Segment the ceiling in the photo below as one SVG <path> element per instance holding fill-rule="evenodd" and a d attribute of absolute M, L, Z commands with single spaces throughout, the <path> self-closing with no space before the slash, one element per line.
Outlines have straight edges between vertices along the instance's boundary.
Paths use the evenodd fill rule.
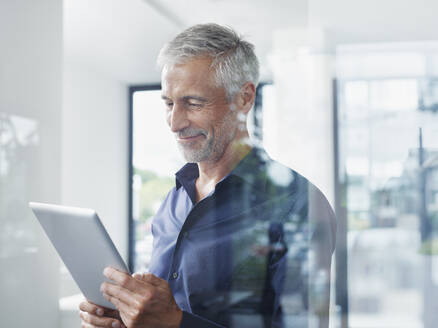
<path fill-rule="evenodd" d="M 231 26 L 256 45 L 256 50 L 262 65 L 262 79 L 270 79 L 270 72 L 267 63 L 267 57 L 272 48 L 273 32 L 282 29 L 311 27 L 324 29 L 329 37 L 331 46 L 344 43 L 354 43 L 388 41 L 438 40 L 438 21 L 434 15 L 438 10 L 438 0 L 387 0 L 383 1 L 373 0 L 362 1 L 342 0 L 277 0 L 268 2 L 263 0 L 183 0 L 64 0 L 64 51 L 66 63 L 73 63 L 128 84 L 155 83 L 159 81 L 159 73 L 155 65 L 155 60 L 161 46 L 184 28 L 198 23 L 214 22 Z"/>
<path fill-rule="evenodd" d="M 309 0 L 308 20 L 309 26 L 317 26 L 325 29 L 329 33 L 332 44 L 349 43 L 357 43 L 403 41 L 438 40 L 438 21 L 437 17 L 438 7 L 438 1 L 434 0 L 363 0 Z"/>

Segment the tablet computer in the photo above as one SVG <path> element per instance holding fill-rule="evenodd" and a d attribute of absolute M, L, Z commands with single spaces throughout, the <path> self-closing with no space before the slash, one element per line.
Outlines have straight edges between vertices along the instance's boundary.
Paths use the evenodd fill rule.
<path fill-rule="evenodd" d="M 91 302 L 108 308 L 115 309 L 114 305 L 104 298 L 100 289 L 101 284 L 108 280 L 103 274 L 104 267 L 111 266 L 129 273 L 128 268 L 117 250 L 95 211 L 91 209 L 79 208 L 32 202 L 29 205 L 53 245 L 85 297 Z"/>

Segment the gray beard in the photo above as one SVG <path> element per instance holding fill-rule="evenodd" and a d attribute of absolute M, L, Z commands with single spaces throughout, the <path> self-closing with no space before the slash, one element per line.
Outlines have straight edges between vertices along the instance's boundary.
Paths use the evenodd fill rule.
<path fill-rule="evenodd" d="M 201 162 L 206 160 L 210 157 L 214 150 L 214 148 L 213 144 L 214 138 L 211 138 L 208 142 L 203 148 L 199 149 L 190 149 L 189 147 L 185 147 L 178 143 L 178 147 L 187 162 L 192 163 L 196 163 Z"/>
<path fill-rule="evenodd" d="M 208 160 L 214 160 L 222 156 L 226 146 L 228 142 L 234 139 L 236 133 L 237 132 L 233 130 L 229 135 L 225 132 L 228 128 L 229 124 L 233 119 L 232 115 L 228 114 L 224 119 L 220 127 L 221 131 L 217 134 L 222 137 L 217 138 L 216 134 L 213 131 L 213 135 L 201 149 L 192 149 L 188 147 L 185 147 L 178 143 L 178 147 L 182 153 L 187 162 L 192 163 L 197 163 L 202 162 Z"/>

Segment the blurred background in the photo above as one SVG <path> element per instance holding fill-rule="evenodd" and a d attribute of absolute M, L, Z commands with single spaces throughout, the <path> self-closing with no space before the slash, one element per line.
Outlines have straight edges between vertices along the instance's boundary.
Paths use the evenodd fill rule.
<path fill-rule="evenodd" d="M 257 102 L 249 118 L 253 141 L 264 147 L 272 157 L 302 173 L 322 190 L 336 210 L 338 225 L 337 247 L 333 264 L 330 327 L 335 328 L 405 328 L 435 327 L 438 317 L 438 168 L 438 2 L 431 0 L 352 1 L 348 0 L 278 0 L 269 2 L 258 0 L 186 0 L 0 0 L 0 316 L 3 327 L 79 327 L 78 306 L 83 297 L 27 206 L 29 200 L 92 208 L 97 211 L 120 252 L 133 270 L 147 270 L 151 249 L 150 220 L 164 196 L 174 183 L 173 174 L 183 163 L 165 123 L 160 96 L 160 73 L 154 63 L 161 46 L 184 28 L 199 23 L 214 22 L 231 26 L 254 43 L 261 62 L 261 83 L 257 92 Z"/>

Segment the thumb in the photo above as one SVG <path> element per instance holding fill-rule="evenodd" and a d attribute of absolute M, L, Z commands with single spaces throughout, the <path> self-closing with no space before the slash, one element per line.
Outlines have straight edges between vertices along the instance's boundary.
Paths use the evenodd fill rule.
<path fill-rule="evenodd" d="M 139 272 L 135 272 L 137 273 L 133 273 L 132 276 L 134 278 L 142 280 L 143 276 L 143 273 Z"/>

